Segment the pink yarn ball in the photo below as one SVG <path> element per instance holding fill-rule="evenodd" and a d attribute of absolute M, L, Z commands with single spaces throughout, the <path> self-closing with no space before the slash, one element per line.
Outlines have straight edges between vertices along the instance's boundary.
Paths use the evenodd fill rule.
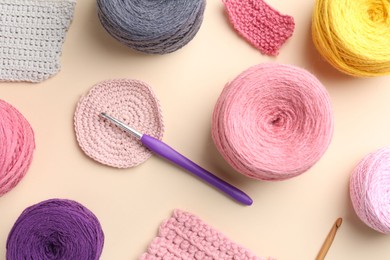
<path fill-rule="evenodd" d="M 303 69 L 287 65 L 273 64 L 261 64 L 252 67 L 243 72 L 224 88 L 215 106 L 212 124 L 212 137 L 217 148 L 227 162 L 237 171 L 252 178 L 263 180 L 284 180 L 298 175 L 304 172 L 314 165 L 323 155 L 331 141 L 333 130 L 333 115 L 329 95 L 321 83 L 311 74 Z"/>
<path fill-rule="evenodd" d="M 367 155 L 361 160 L 355 168 L 350 178 L 350 194 L 354 210 L 360 219 L 371 228 L 379 232 L 386 234 L 390 234 L 390 147 L 385 147 Z"/>
<path fill-rule="evenodd" d="M 33 156 L 33 152 L 35 148 L 34 133 L 29 123 L 18 110 L 3 100 L 0 100 L 0 197 L 16 186 L 25 175 L 32 161 Z"/>

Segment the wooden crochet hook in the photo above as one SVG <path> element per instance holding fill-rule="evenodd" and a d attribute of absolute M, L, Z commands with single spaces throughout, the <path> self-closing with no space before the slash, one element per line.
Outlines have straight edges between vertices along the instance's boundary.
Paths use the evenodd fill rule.
<path fill-rule="evenodd" d="M 342 218 L 338 218 L 332 227 L 321 248 L 316 258 L 316 260 L 324 260 L 325 257 L 333 241 L 337 231 L 340 226 L 341 226 L 342 222 Z"/>

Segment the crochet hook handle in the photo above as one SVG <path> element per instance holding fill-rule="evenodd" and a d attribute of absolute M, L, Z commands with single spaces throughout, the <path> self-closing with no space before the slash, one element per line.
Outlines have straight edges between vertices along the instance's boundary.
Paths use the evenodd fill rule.
<path fill-rule="evenodd" d="M 184 156 L 179 153 L 169 146 L 161 141 L 155 138 L 145 134 L 143 134 L 132 128 L 128 126 L 119 120 L 110 116 L 105 113 L 102 113 L 99 115 L 107 119 L 117 126 L 123 129 L 130 134 L 141 141 L 142 144 L 158 155 L 174 163 L 191 172 L 208 183 L 219 189 L 236 200 L 246 205 L 251 205 L 253 202 L 251 198 L 246 194 L 242 191 L 214 175 L 193 162 Z"/>
<path fill-rule="evenodd" d="M 178 165 L 194 174 L 208 183 L 219 189 L 224 192 L 230 196 L 234 199 L 246 205 L 251 205 L 253 202 L 251 198 L 246 194 L 242 191 L 221 179 L 204 169 L 170 147 L 170 146 L 155 138 L 145 134 L 144 133 L 140 139 L 143 144 L 144 145 L 151 150 L 162 157 Z"/>

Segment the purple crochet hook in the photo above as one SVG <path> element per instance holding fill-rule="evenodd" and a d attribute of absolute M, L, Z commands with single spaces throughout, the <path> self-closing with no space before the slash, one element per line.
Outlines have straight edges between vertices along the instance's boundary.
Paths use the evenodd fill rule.
<path fill-rule="evenodd" d="M 242 191 L 207 171 L 179 153 L 169 146 L 161 141 L 155 138 L 145 134 L 142 134 L 137 131 L 126 125 L 122 122 L 110 116 L 105 113 L 101 113 L 101 116 L 105 118 L 117 126 L 121 128 L 135 137 L 140 140 L 142 144 L 158 155 L 174 163 L 191 172 L 200 178 L 217 188 L 224 192 L 230 196 L 234 199 L 246 205 L 251 205 L 253 202 L 251 198 L 246 194 Z"/>

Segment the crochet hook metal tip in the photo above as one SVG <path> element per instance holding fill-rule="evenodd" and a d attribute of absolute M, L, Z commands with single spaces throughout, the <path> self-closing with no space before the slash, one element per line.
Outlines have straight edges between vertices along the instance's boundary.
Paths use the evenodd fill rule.
<path fill-rule="evenodd" d="M 110 116 L 105 113 L 101 113 L 100 115 L 122 129 L 123 129 L 130 134 L 140 140 L 143 145 L 148 148 L 155 153 L 166 159 L 187 170 L 225 193 L 234 199 L 246 205 L 250 205 L 254 202 L 247 194 L 216 176 L 204 169 L 176 151 L 172 148 L 166 144 L 159 140 L 149 135 L 143 134 L 132 128 L 128 126 L 119 120 Z"/>
<path fill-rule="evenodd" d="M 110 116 L 103 112 L 100 115 L 113 123 L 117 126 L 121 128 L 132 135 L 138 139 L 141 139 L 142 135 L 141 133 L 134 129 L 128 126 L 122 122 L 117 119 Z"/>

